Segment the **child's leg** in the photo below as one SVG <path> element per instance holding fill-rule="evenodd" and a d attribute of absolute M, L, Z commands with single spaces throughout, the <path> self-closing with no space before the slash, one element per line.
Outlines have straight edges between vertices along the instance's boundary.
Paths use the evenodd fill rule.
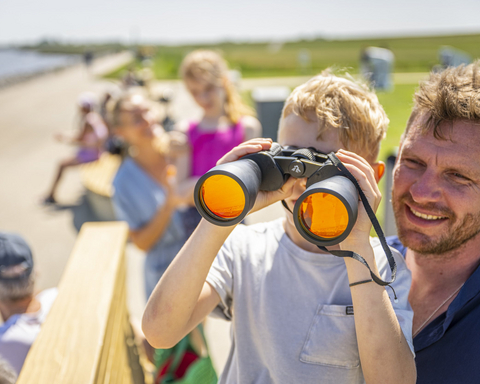
<path fill-rule="evenodd" d="M 60 180 L 62 176 L 65 169 L 69 167 L 76 166 L 82 164 L 82 162 L 76 157 L 75 157 L 68 159 L 64 160 L 60 163 L 58 167 L 56 176 L 51 187 L 49 192 L 44 200 L 46 202 L 55 202 L 55 198 L 54 196 Z"/>

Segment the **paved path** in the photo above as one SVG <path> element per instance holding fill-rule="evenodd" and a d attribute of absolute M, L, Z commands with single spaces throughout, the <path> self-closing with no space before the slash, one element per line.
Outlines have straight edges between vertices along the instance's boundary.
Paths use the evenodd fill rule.
<path fill-rule="evenodd" d="M 108 86 L 108 82 L 98 80 L 93 76 L 88 74 L 82 64 L 77 66 L 29 80 L 0 90 L 0 176 L 2 183 L 0 190 L 0 230 L 17 231 L 25 237 L 34 251 L 39 273 L 38 285 L 41 289 L 57 285 L 76 237 L 77 232 L 73 224 L 74 210 L 83 192 L 80 184 L 77 170 L 66 173 L 59 190 L 60 201 L 73 209 L 51 210 L 37 204 L 50 186 L 58 160 L 73 154 L 72 148 L 53 140 L 53 133 L 75 129 L 76 103 L 78 95 L 85 91 L 100 91 Z M 117 67 L 129 60 L 130 55 L 126 53 L 97 59 L 93 67 L 94 73 L 101 73 Z"/>

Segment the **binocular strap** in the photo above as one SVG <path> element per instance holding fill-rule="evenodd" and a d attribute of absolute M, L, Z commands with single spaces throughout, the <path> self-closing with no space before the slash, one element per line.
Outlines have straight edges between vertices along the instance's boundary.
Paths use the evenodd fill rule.
<path fill-rule="evenodd" d="M 385 281 L 380 278 L 372 271 L 367 262 L 363 257 L 356 253 L 352 251 L 340 250 L 327 250 L 327 248 L 322 246 L 318 246 L 318 248 L 331 254 L 335 256 L 342 257 L 350 257 L 360 262 L 366 266 L 369 270 L 373 281 L 382 286 L 387 286 L 391 288 L 394 295 L 394 302 L 397 303 L 398 301 L 395 291 L 391 285 L 394 281 L 396 276 L 395 277 L 396 271 L 396 264 L 394 260 L 393 261 L 394 266 L 390 265 L 391 270 L 392 272 L 392 276 L 391 281 Z"/>
<path fill-rule="evenodd" d="M 384 281 L 373 272 L 364 258 L 358 254 L 352 251 L 340 250 L 328 250 L 322 246 L 318 246 L 319 249 L 330 253 L 335 256 L 342 257 L 350 257 L 364 264 L 369 270 L 372 278 L 378 285 L 391 287 L 394 295 L 394 301 L 398 303 L 398 301 L 395 291 L 391 285 L 395 281 L 397 266 L 390 249 L 387 243 L 382 229 L 366 197 L 355 178 L 334 154 L 330 154 L 329 157 L 333 163 L 343 174 L 346 177 L 354 184 L 357 190 L 375 231 L 378 236 L 383 249 L 386 255 L 391 271 L 391 277 L 390 281 Z"/>

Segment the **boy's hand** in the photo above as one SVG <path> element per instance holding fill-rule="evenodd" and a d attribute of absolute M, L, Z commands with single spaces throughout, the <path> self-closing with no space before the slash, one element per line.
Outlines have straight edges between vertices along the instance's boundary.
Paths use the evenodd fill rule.
<path fill-rule="evenodd" d="M 273 142 L 271 138 L 255 138 L 257 139 L 252 139 L 241 144 L 234 148 L 224 156 L 217 162 L 217 165 L 235 161 L 249 154 L 256 153 L 262 151 L 266 151 L 270 149 Z M 296 180 L 295 178 L 290 177 L 280 190 L 267 192 L 268 191 L 259 191 L 256 199 L 255 204 L 250 213 L 257 211 L 290 196 L 293 190 L 293 186 Z"/>
<path fill-rule="evenodd" d="M 367 161 L 357 154 L 343 150 L 339 150 L 336 154 L 345 166 L 356 179 L 360 187 L 364 193 L 373 211 L 376 212 L 381 200 L 381 193 L 378 187 L 373 169 Z M 342 242 L 341 248 L 350 249 L 360 241 L 369 241 L 369 237 L 372 224 L 363 204 L 359 199 L 358 206 L 358 217 L 356 223 L 347 239 Z"/>
<path fill-rule="evenodd" d="M 235 161 L 249 154 L 255 153 L 268 150 L 271 148 L 273 141 L 269 138 L 255 138 L 242 143 L 234 148 L 217 161 L 217 165 L 223 164 Z"/>

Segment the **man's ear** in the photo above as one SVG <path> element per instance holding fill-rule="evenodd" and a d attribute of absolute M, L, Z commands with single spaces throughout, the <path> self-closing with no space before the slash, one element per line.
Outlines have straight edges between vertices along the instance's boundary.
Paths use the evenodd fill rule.
<path fill-rule="evenodd" d="M 385 172 L 386 167 L 384 162 L 380 161 L 379 161 L 372 165 L 375 175 L 375 178 L 377 183 L 380 181 L 383 176 Z"/>

